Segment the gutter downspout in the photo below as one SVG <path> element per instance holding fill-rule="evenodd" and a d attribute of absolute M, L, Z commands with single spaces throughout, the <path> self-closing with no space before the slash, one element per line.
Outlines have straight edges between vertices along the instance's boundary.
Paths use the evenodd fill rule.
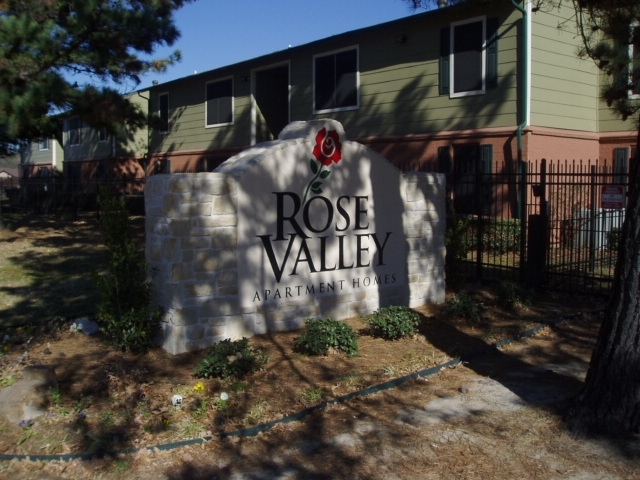
<path fill-rule="evenodd" d="M 530 116 L 530 48 L 529 28 L 530 16 L 528 10 L 529 5 L 526 0 L 523 0 L 523 5 L 527 7 L 520 6 L 515 0 L 511 0 L 514 7 L 522 13 L 522 65 L 521 72 L 522 78 L 520 83 L 522 88 L 521 103 L 522 120 L 516 130 L 517 138 L 519 180 L 519 195 L 517 208 L 520 221 L 520 281 L 524 283 L 526 281 L 528 260 L 527 255 L 527 244 L 528 228 L 526 216 L 527 194 L 527 167 L 523 157 L 523 130 L 529 124 Z"/>
<path fill-rule="evenodd" d="M 521 83 L 522 89 L 522 98 L 521 102 L 522 120 L 517 129 L 517 137 L 518 161 L 523 161 L 523 130 L 529 123 L 530 112 L 529 111 L 530 103 L 529 99 L 530 93 L 530 75 L 529 54 L 530 48 L 529 27 L 530 17 L 527 10 L 518 4 L 515 0 L 511 0 L 513 6 L 521 12 L 523 16 L 522 40 L 522 79 Z M 524 5 L 527 0 L 523 0 Z"/>

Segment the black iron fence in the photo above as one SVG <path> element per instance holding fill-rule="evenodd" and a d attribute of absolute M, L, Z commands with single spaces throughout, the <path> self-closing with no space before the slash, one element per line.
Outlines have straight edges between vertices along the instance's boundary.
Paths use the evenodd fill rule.
<path fill-rule="evenodd" d="M 448 254 L 455 268 L 448 274 L 483 279 L 505 279 L 523 282 L 533 286 L 543 285 L 573 291 L 607 291 L 613 279 L 619 240 L 626 205 L 629 177 L 628 172 L 617 172 L 605 162 L 551 162 L 544 160 L 536 162 L 467 166 L 467 171 L 453 170 L 448 176 L 450 206 Z"/>
<path fill-rule="evenodd" d="M 38 214 L 45 214 L 68 215 L 74 217 L 80 212 L 92 212 L 98 210 L 97 196 L 100 188 L 107 187 L 124 196 L 131 212 L 140 215 L 144 214 L 144 191 L 145 177 L 98 178 L 89 180 L 83 179 L 71 179 L 60 176 L 41 176 L 20 179 L 12 178 L 0 178 L 0 205 L 3 211 L 26 211 Z"/>

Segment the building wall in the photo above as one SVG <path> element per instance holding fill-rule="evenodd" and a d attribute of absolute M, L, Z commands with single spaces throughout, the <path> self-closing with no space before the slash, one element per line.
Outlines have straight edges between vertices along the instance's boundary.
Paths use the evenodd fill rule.
<path fill-rule="evenodd" d="M 477 7 L 449 8 L 321 40 L 310 44 L 202 74 L 195 75 L 152 88 L 150 97 L 152 111 L 158 111 L 158 95 L 168 92 L 171 128 L 167 134 L 151 133 L 151 148 L 154 156 L 172 159 L 172 171 L 195 171 L 190 165 L 197 164 L 201 158 L 211 158 L 218 151 L 236 152 L 250 145 L 252 124 L 252 71 L 271 65 L 287 62 L 290 67 L 290 121 L 330 117 L 340 121 L 355 139 L 367 138 L 371 136 L 394 138 L 424 134 L 460 131 L 463 138 L 467 130 L 516 128 L 517 120 L 517 38 L 519 15 L 509 6 L 500 10 L 486 11 Z M 488 89 L 485 94 L 454 98 L 439 94 L 440 29 L 461 18 L 461 11 L 466 18 L 482 15 L 497 16 L 500 20 L 498 51 L 498 88 Z M 359 108 L 320 114 L 313 113 L 313 56 L 346 47 L 357 47 L 359 51 Z M 233 77 L 234 97 L 234 120 L 232 125 L 205 128 L 205 84 L 209 81 L 229 77 Z M 403 164 L 416 163 L 406 155 L 402 160 Z"/>
<path fill-rule="evenodd" d="M 580 59 L 577 55 L 580 43 L 580 39 L 575 30 L 574 11 L 571 3 L 560 7 L 545 7 L 532 14 L 531 91 L 531 126 L 594 132 L 598 132 L 598 72 L 593 62 Z"/>

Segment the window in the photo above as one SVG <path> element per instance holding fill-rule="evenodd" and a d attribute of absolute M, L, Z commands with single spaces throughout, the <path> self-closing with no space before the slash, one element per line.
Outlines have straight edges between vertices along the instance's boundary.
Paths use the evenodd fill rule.
<path fill-rule="evenodd" d="M 628 184 L 629 162 L 629 149 L 625 147 L 621 148 L 614 148 L 614 162 L 613 169 L 614 179 L 614 183 L 619 184 Z"/>
<path fill-rule="evenodd" d="M 49 139 L 48 139 L 44 138 L 46 139 L 41 139 L 39 143 L 39 150 L 42 151 L 49 150 Z"/>
<path fill-rule="evenodd" d="M 497 44 L 499 23 L 498 18 L 489 18 L 482 17 L 460 22 L 456 22 L 441 30 L 440 37 L 440 94 L 448 94 L 453 97 L 482 94 L 489 88 L 497 88 Z"/>
<path fill-rule="evenodd" d="M 100 128 L 98 131 L 98 141 L 101 142 L 107 142 L 109 139 L 109 135 L 106 129 L 107 128 Z"/>
<path fill-rule="evenodd" d="M 73 146 L 82 144 L 82 130 L 83 124 L 82 119 L 78 117 L 74 117 L 69 120 L 68 142 L 70 146 Z"/>
<path fill-rule="evenodd" d="M 314 113 L 321 113 L 333 111 L 358 108 L 358 48 L 349 49 L 314 57 Z"/>
<path fill-rule="evenodd" d="M 493 155 L 493 145 L 463 144 L 465 145 L 453 145 L 453 160 L 452 183 L 454 211 L 458 214 L 490 215 L 493 203 L 492 173 Z"/>
<path fill-rule="evenodd" d="M 158 96 L 159 107 L 158 112 L 159 110 L 160 128 L 160 133 L 167 133 L 170 131 L 169 120 L 169 93 L 163 93 Z"/>
<path fill-rule="evenodd" d="M 232 77 L 224 80 L 206 83 L 206 117 L 205 121 L 206 126 L 227 125 L 233 123 L 233 84 Z"/>

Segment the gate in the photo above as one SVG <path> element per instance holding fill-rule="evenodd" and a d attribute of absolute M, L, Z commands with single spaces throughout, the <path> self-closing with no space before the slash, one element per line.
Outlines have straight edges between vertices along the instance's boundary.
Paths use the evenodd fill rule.
<path fill-rule="evenodd" d="M 449 212 L 448 223 L 448 256 L 449 274 L 468 278 L 518 281 L 531 286 L 544 286 L 571 291 L 607 292 L 613 279 L 619 240 L 625 211 L 629 177 L 626 171 L 618 172 L 608 163 L 564 162 L 549 162 L 544 159 L 538 162 L 504 163 L 458 162 L 448 175 Z"/>

